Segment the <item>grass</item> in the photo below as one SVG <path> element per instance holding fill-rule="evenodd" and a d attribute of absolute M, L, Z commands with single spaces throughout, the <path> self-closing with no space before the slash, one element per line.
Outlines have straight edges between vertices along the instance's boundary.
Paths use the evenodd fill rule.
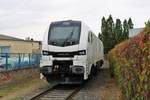
<path fill-rule="evenodd" d="M 25 97 L 24 96 L 28 95 L 33 92 L 41 88 L 41 87 L 45 88 L 43 87 L 48 86 L 48 83 L 46 81 L 42 80 L 41 80 L 38 78 L 34 79 L 27 79 L 20 81 L 16 83 L 8 84 L 9 85 L 0 86 L 0 99 L 3 100 L 23 100 L 21 99 Z"/>

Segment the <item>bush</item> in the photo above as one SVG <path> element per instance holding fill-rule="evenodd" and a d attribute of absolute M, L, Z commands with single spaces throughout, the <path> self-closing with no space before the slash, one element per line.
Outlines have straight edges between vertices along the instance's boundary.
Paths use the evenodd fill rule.
<path fill-rule="evenodd" d="M 148 22 L 144 30 L 136 36 L 118 45 L 108 53 L 109 58 L 111 73 L 112 77 L 114 75 L 118 81 L 122 90 L 123 95 L 125 100 L 146 100 L 150 99 L 150 22 Z"/>

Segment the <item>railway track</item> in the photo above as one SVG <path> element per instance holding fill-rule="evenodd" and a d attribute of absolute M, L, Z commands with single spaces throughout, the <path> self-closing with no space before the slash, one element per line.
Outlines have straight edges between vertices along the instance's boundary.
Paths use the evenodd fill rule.
<path fill-rule="evenodd" d="M 59 85 L 56 85 L 49 89 L 45 91 L 44 91 L 41 93 L 30 99 L 31 100 L 72 100 L 73 97 L 80 91 L 82 86 L 77 85 L 75 86 L 68 86 L 57 84 Z"/>

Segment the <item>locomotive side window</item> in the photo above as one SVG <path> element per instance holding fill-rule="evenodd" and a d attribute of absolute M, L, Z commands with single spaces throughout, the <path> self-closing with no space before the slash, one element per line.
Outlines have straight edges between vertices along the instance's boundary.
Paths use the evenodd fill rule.
<path fill-rule="evenodd" d="M 89 31 L 88 33 L 88 43 L 92 42 L 91 41 L 91 36 Z"/>
<path fill-rule="evenodd" d="M 91 31 L 91 44 L 93 41 L 93 36 Z"/>

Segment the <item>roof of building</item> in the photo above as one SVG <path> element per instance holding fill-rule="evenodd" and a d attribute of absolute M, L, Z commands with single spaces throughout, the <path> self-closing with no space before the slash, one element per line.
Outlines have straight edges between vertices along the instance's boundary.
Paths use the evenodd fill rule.
<path fill-rule="evenodd" d="M 14 37 L 6 35 L 0 34 L 0 40 L 8 40 L 19 41 L 32 42 L 42 42 L 40 41 L 28 40 L 26 40 Z"/>
<path fill-rule="evenodd" d="M 0 39 L 4 39 L 17 40 L 23 40 L 15 37 L 4 35 L 0 34 Z"/>
<path fill-rule="evenodd" d="M 135 29 L 130 29 L 129 32 L 129 37 L 132 37 L 136 35 L 142 31 L 143 31 L 143 28 L 133 28 Z"/>

